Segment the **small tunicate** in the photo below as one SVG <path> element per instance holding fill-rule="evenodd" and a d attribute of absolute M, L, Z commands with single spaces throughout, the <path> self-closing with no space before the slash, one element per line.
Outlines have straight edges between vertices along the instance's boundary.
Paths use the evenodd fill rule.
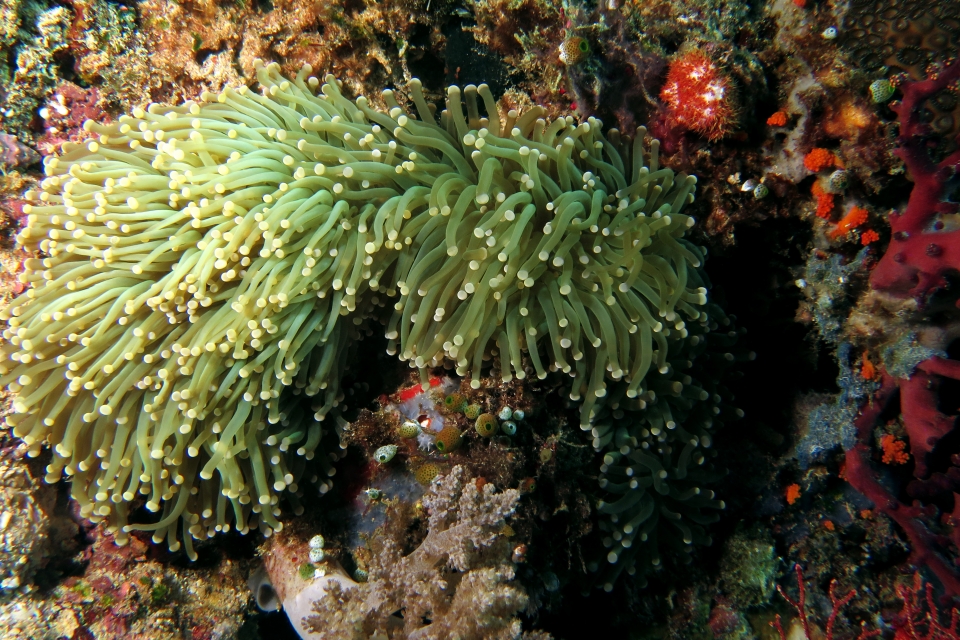
<path fill-rule="evenodd" d="M 456 426 L 448 425 L 441 430 L 437 435 L 435 445 L 440 453 L 449 453 L 455 450 L 460 446 L 462 433 Z"/>
<path fill-rule="evenodd" d="M 849 174 L 844 170 L 835 170 L 829 177 L 829 188 L 832 193 L 838 193 L 846 190 L 849 185 Z"/>
<path fill-rule="evenodd" d="M 747 179 L 741 186 L 741 192 L 748 192 L 753 191 L 757 187 L 758 183 L 757 181 L 752 179 Z"/>
<path fill-rule="evenodd" d="M 820 35 L 826 40 L 833 40 L 837 38 L 839 32 L 837 28 L 832 26 L 825 29 Z"/>
<path fill-rule="evenodd" d="M 420 435 L 421 431 L 420 425 L 417 421 L 408 419 L 408 420 L 403 421 L 398 429 L 398 435 L 404 439 L 410 439 L 415 438 Z"/>
<path fill-rule="evenodd" d="M 490 437 L 496 433 L 498 425 L 496 418 L 491 414 L 485 413 L 478 416 L 478 417 L 475 423 L 475 428 L 479 435 L 483 437 Z"/>
<path fill-rule="evenodd" d="M 512 408 L 508 406 L 505 406 L 499 411 L 498 416 L 500 420 L 510 420 L 513 416 L 513 412 Z"/>
<path fill-rule="evenodd" d="M 308 544 L 310 549 L 320 549 L 324 548 L 325 544 L 325 540 L 323 536 L 318 534 L 311 538 Z"/>
<path fill-rule="evenodd" d="M 769 188 L 765 184 L 759 183 L 753 190 L 753 194 L 754 198 L 758 200 L 767 197 L 769 194 Z"/>
<path fill-rule="evenodd" d="M 326 554 L 323 548 L 319 548 L 315 549 L 311 548 L 309 552 L 309 556 L 310 562 L 315 564 L 322 562 L 325 558 Z"/>
<path fill-rule="evenodd" d="M 467 402 L 463 395 L 457 392 L 449 394 L 445 397 L 444 402 L 445 407 L 450 411 L 461 412 L 466 408 Z"/>
<path fill-rule="evenodd" d="M 513 414 L 512 418 L 517 421 L 523 420 L 525 416 L 525 412 L 522 410 L 513 410 Z"/>
<path fill-rule="evenodd" d="M 427 462 L 413 469 L 415 479 L 423 486 L 429 486 L 434 479 L 440 474 L 440 468 L 435 464 Z"/>
<path fill-rule="evenodd" d="M 874 103 L 881 104 L 888 102 L 893 96 L 896 90 L 893 84 L 888 79 L 878 79 L 871 83 L 869 87 L 871 98 Z"/>
<path fill-rule="evenodd" d="M 357 568 L 354 572 L 353 576 L 356 581 L 360 583 L 364 583 L 367 582 L 369 576 L 367 571 L 363 569 Z"/>
<path fill-rule="evenodd" d="M 383 464 L 390 462 L 394 458 L 399 448 L 395 445 L 384 445 L 377 449 L 374 454 L 374 457 L 378 463 Z"/>
<path fill-rule="evenodd" d="M 506 421 L 501 424 L 501 429 L 503 433 L 510 436 L 515 435 L 517 430 L 517 426 L 515 422 L 511 421 Z"/>
<path fill-rule="evenodd" d="M 566 39 L 561 43 L 559 55 L 560 61 L 569 66 L 575 65 L 586 59 L 590 51 L 589 43 L 583 38 L 575 36 Z"/>

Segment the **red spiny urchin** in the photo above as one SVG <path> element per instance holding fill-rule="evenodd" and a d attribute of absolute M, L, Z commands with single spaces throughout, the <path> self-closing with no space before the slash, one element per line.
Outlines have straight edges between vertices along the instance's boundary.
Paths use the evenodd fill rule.
<path fill-rule="evenodd" d="M 703 134 L 710 140 L 717 140 L 729 133 L 736 118 L 736 98 L 733 83 L 728 74 L 704 52 L 693 50 L 677 56 L 670 64 L 666 82 L 659 97 L 667 104 L 674 121 L 683 128 Z"/>

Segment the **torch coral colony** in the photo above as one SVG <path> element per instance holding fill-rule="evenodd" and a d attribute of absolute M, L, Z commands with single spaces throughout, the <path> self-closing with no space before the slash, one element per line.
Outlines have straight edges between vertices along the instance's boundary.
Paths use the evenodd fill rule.
<path fill-rule="evenodd" d="M 703 250 L 682 237 L 695 220 L 679 212 L 691 199 L 696 179 L 659 166 L 656 140 L 644 151 L 644 128 L 632 140 L 592 118 L 578 125 L 569 117 L 546 122 L 541 107 L 500 115 L 486 85 L 461 90 L 451 86 L 438 124 L 415 79 L 409 87 L 417 115 L 405 111 L 392 91 L 383 92 L 388 114 L 373 109 L 364 97 L 349 101 L 331 76 L 322 84 L 305 66 L 292 81 L 279 76 L 277 65 L 257 65 L 261 94 L 242 86 L 175 107 L 153 105 L 111 124 L 86 123 L 98 137 L 46 161 L 42 191 L 28 194 L 28 222 L 17 241 L 48 256 L 28 259 L 23 279 L 34 286 L 5 309 L 2 380 L 17 396 L 9 421 L 35 456 L 45 442 L 53 448 L 46 480 L 68 475 L 83 516 L 105 523 L 121 545 L 133 530 L 146 530 L 196 558 L 192 542 L 225 530 L 280 530 L 280 498 L 294 505 L 308 460 L 330 476 L 330 456 L 317 450 L 328 421 L 345 424 L 335 413 L 352 342 L 375 321 L 385 321 L 388 350 L 422 371 L 447 359 L 478 388 L 482 362 L 495 355 L 503 380 L 560 371 L 570 375 L 569 396 L 581 402 L 581 425 L 605 455 L 601 485 L 612 498 L 600 504 L 610 565 L 605 585 L 640 558 L 659 564 L 655 530 L 659 525 L 680 532 L 684 550 L 706 540 L 702 510 L 724 506 L 699 484 L 711 480 L 705 461 L 715 414 L 721 413 L 715 378 L 699 383 L 686 373 L 714 330 L 729 321 L 707 299 L 701 272 Z M 160 518 L 148 523 L 130 521 L 132 504 L 139 495 Z M 291 395 L 316 396 L 311 413 Z"/>

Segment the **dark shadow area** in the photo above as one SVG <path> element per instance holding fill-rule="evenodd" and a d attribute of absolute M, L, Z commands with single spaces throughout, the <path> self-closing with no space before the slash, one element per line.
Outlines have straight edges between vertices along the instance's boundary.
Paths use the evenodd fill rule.
<path fill-rule="evenodd" d="M 462 87 L 468 84 L 488 84 L 495 98 L 499 99 L 509 85 L 509 72 L 502 58 L 477 42 L 471 33 L 463 30 L 461 20 L 453 19 L 442 28 L 446 39 L 444 57 L 446 62 L 445 75 L 445 84 L 457 84 Z"/>
<path fill-rule="evenodd" d="M 649 576 L 650 586 L 638 590 L 636 581 L 624 575 L 611 595 L 582 583 L 565 586 L 561 607 L 541 611 L 534 625 L 561 638 L 578 638 L 604 631 L 623 638 L 640 624 L 653 626 L 674 613 L 662 594 L 674 593 L 673 607 L 689 586 L 717 575 L 722 544 L 738 526 L 764 517 L 758 498 L 769 491 L 769 480 L 775 473 L 777 459 L 789 450 L 793 404 L 802 393 L 835 391 L 838 369 L 833 359 L 833 350 L 817 344 L 814 326 L 800 323 L 795 317 L 803 295 L 795 282 L 807 256 L 810 228 L 797 220 L 768 220 L 757 226 L 737 228 L 735 246 L 712 249 L 705 268 L 713 284 L 712 296 L 730 315 L 747 319 L 733 324 L 748 329 L 733 350 L 741 360 L 723 380 L 735 397 L 733 405 L 745 411 L 744 419 L 730 421 L 716 433 L 715 446 L 727 474 L 717 483 L 718 496 L 728 504 L 720 522 L 708 528 L 714 544 L 698 549 L 692 564 L 677 566 L 667 558 L 669 544 L 664 544 L 664 570 Z M 756 352 L 756 360 L 746 361 L 750 351 Z M 590 611 L 588 621 L 582 614 Z"/>
<path fill-rule="evenodd" d="M 257 637 L 263 640 L 300 640 L 300 637 L 294 629 L 287 616 L 282 610 L 277 612 L 260 612 L 256 618 L 256 628 L 258 635 Z"/>
<path fill-rule="evenodd" d="M 960 380 L 956 380 L 948 378 L 942 378 L 938 390 L 938 408 L 940 412 L 949 415 L 955 415 L 960 414 Z M 956 360 L 960 361 L 960 339 L 956 339 L 946 348 L 947 357 L 952 360 Z"/>
<path fill-rule="evenodd" d="M 431 47 L 430 36 L 431 31 L 430 26 L 417 23 L 413 27 L 408 40 L 408 47 L 406 53 L 407 64 L 413 76 L 419 78 L 427 91 L 441 93 L 445 91 L 446 87 L 444 81 L 445 76 L 443 60 L 438 57 Z"/>

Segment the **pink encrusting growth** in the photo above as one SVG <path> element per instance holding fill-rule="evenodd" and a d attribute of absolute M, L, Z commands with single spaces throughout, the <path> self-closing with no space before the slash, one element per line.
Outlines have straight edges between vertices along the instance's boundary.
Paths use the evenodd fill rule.
<path fill-rule="evenodd" d="M 671 62 L 665 84 L 659 97 L 668 105 L 672 117 L 680 127 L 702 134 L 711 140 L 718 140 L 729 133 L 736 118 L 736 97 L 732 80 L 722 67 L 702 51 L 693 50 L 679 55 Z"/>

